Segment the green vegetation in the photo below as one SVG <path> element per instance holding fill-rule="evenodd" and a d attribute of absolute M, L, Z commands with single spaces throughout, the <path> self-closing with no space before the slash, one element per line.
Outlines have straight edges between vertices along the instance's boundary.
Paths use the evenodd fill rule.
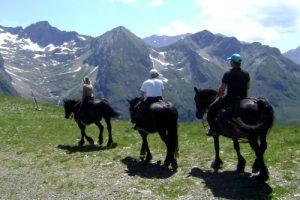
<path fill-rule="evenodd" d="M 174 174 L 158 165 L 163 162 L 165 155 L 165 146 L 157 134 L 149 136 L 149 144 L 154 160 L 150 163 L 140 162 L 139 155 L 141 140 L 139 134 L 131 129 L 131 123 L 127 121 L 112 120 L 113 136 L 116 147 L 110 149 L 103 146 L 90 146 L 86 144 L 82 147 L 77 147 L 80 132 L 74 120 L 64 120 L 64 112 L 62 107 L 38 103 L 42 110 L 36 110 L 34 102 L 14 97 L 0 96 L 0 199 L 108 199 L 196 199 L 210 199 L 214 198 L 227 199 L 275 199 L 299 197 L 300 152 L 299 148 L 300 138 L 300 127 L 275 125 L 269 134 L 268 141 L 268 148 L 265 155 L 265 160 L 270 172 L 270 180 L 265 184 L 259 184 L 249 177 L 254 157 L 254 153 L 247 144 L 241 144 L 241 151 L 247 160 L 246 174 L 240 175 L 234 172 L 237 161 L 234 149 L 230 140 L 222 137 L 220 138 L 221 150 L 221 157 L 224 162 L 223 169 L 217 173 L 213 173 L 209 167 L 214 157 L 213 140 L 203 135 L 204 130 L 200 123 L 179 123 L 179 142 L 180 154 L 178 159 L 179 169 Z M 87 134 L 97 141 L 97 129 L 95 125 L 87 127 Z M 107 130 L 104 134 L 104 145 L 107 140 Z"/>

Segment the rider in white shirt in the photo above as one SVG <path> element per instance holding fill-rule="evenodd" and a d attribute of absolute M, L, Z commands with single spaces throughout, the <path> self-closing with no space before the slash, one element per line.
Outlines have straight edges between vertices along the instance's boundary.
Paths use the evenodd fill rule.
<path fill-rule="evenodd" d="M 139 107 L 139 110 L 138 110 L 135 129 L 137 129 L 149 107 L 152 103 L 162 100 L 162 95 L 164 88 L 163 81 L 159 79 L 158 80 L 159 75 L 158 71 L 155 69 L 151 69 L 150 72 L 150 77 L 148 80 L 144 81 L 140 89 L 140 95 L 142 100 L 143 100 Z"/>
<path fill-rule="evenodd" d="M 140 90 L 141 92 L 141 98 L 146 100 L 146 102 L 148 98 L 158 98 L 162 99 L 162 95 L 164 88 L 163 81 L 159 79 L 158 80 L 159 75 L 158 71 L 156 69 L 152 69 L 151 71 L 150 69 L 150 77 L 148 80 L 144 81 L 142 85 Z"/>

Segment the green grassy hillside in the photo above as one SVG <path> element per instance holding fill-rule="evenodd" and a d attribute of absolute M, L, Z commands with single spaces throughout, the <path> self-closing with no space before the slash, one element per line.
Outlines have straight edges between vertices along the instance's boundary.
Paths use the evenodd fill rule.
<path fill-rule="evenodd" d="M 89 146 L 77 147 L 80 132 L 73 120 L 64 119 L 64 112 L 62 107 L 39 103 L 40 110 L 36 110 L 34 102 L 14 97 L 0 96 L 0 199 L 212 199 L 216 198 L 227 199 L 264 199 L 299 198 L 300 164 L 299 136 L 300 126 L 274 126 L 268 136 L 268 148 L 265 155 L 265 160 L 270 172 L 270 180 L 264 184 L 258 184 L 251 177 L 251 168 L 254 158 L 254 154 L 247 144 L 241 144 L 241 151 L 247 161 L 246 173 L 241 175 L 234 172 L 236 167 L 237 159 L 230 140 L 222 137 L 220 141 L 221 147 L 221 157 L 224 162 L 223 168 L 217 173 L 213 173 L 210 168 L 214 155 L 212 138 L 204 136 L 201 123 L 179 123 L 179 143 L 180 155 L 178 159 L 179 168 L 177 172 L 173 173 L 160 166 L 164 159 L 165 153 L 165 147 L 157 134 L 149 136 L 149 144 L 154 160 L 150 163 L 140 162 L 139 155 L 141 139 L 138 133 L 131 129 L 131 123 L 127 121 L 112 120 L 113 137 L 116 144 L 114 148 L 107 148 L 103 146 Z M 95 125 L 87 127 L 87 134 L 91 136 L 97 141 L 97 130 Z M 107 140 L 107 130 L 104 134 L 104 144 Z"/>

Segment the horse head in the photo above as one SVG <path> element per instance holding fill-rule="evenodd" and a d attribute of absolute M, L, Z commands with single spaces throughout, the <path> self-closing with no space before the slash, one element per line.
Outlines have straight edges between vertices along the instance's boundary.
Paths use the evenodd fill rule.
<path fill-rule="evenodd" d="M 65 100 L 62 102 L 64 102 L 65 118 L 68 119 L 69 119 L 71 114 L 74 113 L 74 108 L 75 110 L 74 106 L 76 105 L 77 101 L 73 100 Z"/>
<path fill-rule="evenodd" d="M 142 100 L 140 97 L 136 97 L 130 100 L 127 100 L 129 104 L 129 108 L 131 119 L 134 119 L 137 112 L 138 106 Z"/>
<path fill-rule="evenodd" d="M 217 91 L 210 89 L 199 89 L 195 87 L 194 88 L 195 94 L 194 99 L 196 107 L 196 117 L 200 119 L 202 119 L 205 113 L 209 107 L 209 106 L 217 97 Z"/>

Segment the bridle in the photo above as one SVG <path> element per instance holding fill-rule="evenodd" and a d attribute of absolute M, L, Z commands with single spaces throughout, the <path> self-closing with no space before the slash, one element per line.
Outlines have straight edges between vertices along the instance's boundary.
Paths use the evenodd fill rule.
<path fill-rule="evenodd" d="M 207 124 L 209 123 L 205 123 L 205 120 L 207 122 L 207 115 L 208 109 L 209 108 L 205 109 L 203 116 L 206 115 L 206 120 L 203 118 L 201 120 L 202 125 L 205 130 L 206 128 L 210 126 Z M 220 96 L 218 94 L 212 98 L 214 100 L 212 102 Z"/>
<path fill-rule="evenodd" d="M 205 125 L 205 120 L 206 122 L 208 121 L 203 119 L 203 117 L 201 121 L 202 123 L 204 129 L 205 129 L 209 126 L 207 122 Z"/>

